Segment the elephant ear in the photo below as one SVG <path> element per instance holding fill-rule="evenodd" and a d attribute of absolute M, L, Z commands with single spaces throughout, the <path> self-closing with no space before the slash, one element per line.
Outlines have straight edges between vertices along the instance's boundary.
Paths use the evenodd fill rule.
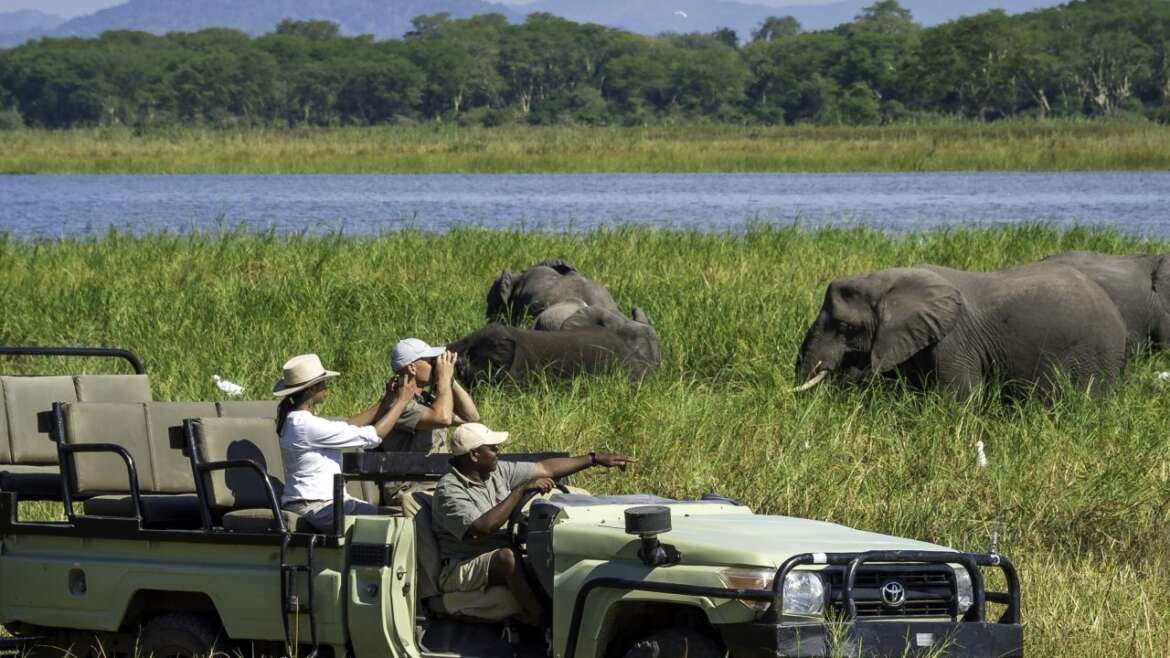
<path fill-rule="evenodd" d="M 493 283 L 487 296 L 487 302 L 486 317 L 490 320 L 497 319 L 507 315 L 511 302 L 516 275 L 509 268 L 505 268 L 500 275 Z"/>
<path fill-rule="evenodd" d="M 648 317 L 644 311 L 638 306 L 632 307 L 631 319 L 636 322 L 648 325 L 650 324 Z"/>
<path fill-rule="evenodd" d="M 960 317 L 963 301 L 960 291 L 936 273 L 926 270 L 907 270 L 895 278 L 892 284 L 877 303 L 878 326 L 871 353 L 871 368 L 878 373 L 888 371 L 929 346 L 936 344 L 951 331 Z"/>
<path fill-rule="evenodd" d="M 549 259 L 536 264 L 534 267 L 544 266 L 555 270 L 562 275 L 566 275 L 577 271 L 577 269 L 572 265 L 561 259 Z"/>

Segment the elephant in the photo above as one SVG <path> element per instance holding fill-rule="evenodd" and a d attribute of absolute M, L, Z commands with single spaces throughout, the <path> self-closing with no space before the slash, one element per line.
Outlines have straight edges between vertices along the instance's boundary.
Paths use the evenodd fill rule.
<path fill-rule="evenodd" d="M 1059 264 L 1035 263 L 995 272 L 970 272 L 929 265 L 884 270 L 834 281 L 828 286 L 819 314 L 805 335 L 796 364 L 797 379 L 808 382 L 796 390 L 809 389 L 833 373 L 855 381 L 874 373 L 905 377 L 911 384 L 939 386 L 965 399 L 995 375 L 1012 385 L 1034 386 L 1049 400 L 1056 391 L 1057 372 L 1065 373 L 1076 387 L 1098 395 L 1110 390 L 1124 367 L 1126 329 L 1119 312 L 1101 287 L 1073 268 Z"/>
<path fill-rule="evenodd" d="M 1089 251 L 1076 251 L 1053 255 L 1041 262 L 1058 263 L 1074 268 L 1099 285 L 1113 301 L 1127 327 L 1127 354 L 1131 355 L 1147 347 L 1161 349 L 1170 344 L 1170 255 L 1110 255 Z"/>
<path fill-rule="evenodd" d="M 652 329 L 648 325 L 613 329 L 599 327 L 577 328 L 558 331 L 538 331 L 492 323 L 448 345 L 447 349 L 460 355 L 456 365 L 456 378 L 469 387 L 489 373 L 503 373 L 521 381 L 528 375 L 542 372 L 554 376 L 568 377 L 580 372 L 595 372 L 616 365 L 624 368 L 632 380 L 639 380 L 653 371 L 661 361 L 661 351 Z M 647 334 L 653 335 L 654 341 L 649 340 Z"/>
<path fill-rule="evenodd" d="M 552 305 L 535 317 L 532 329 L 540 331 L 556 331 L 561 329 L 567 319 L 580 311 L 590 307 L 582 299 L 574 297 L 568 300 L 562 301 Z"/>
<path fill-rule="evenodd" d="M 486 316 L 489 321 L 519 323 L 526 315 L 536 317 L 557 303 L 578 299 L 589 306 L 618 311 L 617 305 L 606 288 L 582 275 L 575 267 L 561 260 L 546 260 L 519 274 L 514 273 L 506 267 L 492 285 L 487 296 Z"/>

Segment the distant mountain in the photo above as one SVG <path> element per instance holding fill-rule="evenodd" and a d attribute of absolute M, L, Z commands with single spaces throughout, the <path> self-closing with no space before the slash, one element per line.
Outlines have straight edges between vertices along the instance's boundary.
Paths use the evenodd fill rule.
<path fill-rule="evenodd" d="M 11 12 L 0 12 L 0 33 L 28 32 L 38 30 L 51 30 L 66 22 L 66 18 L 34 10 L 19 10 Z"/>
<path fill-rule="evenodd" d="M 411 18 L 448 11 L 454 19 L 487 13 L 502 13 L 514 21 L 522 21 L 524 15 L 505 6 L 479 0 L 198 0 L 130 0 L 125 3 L 68 21 L 52 29 L 43 30 L 39 36 L 69 36 L 94 37 L 108 30 L 140 30 L 158 34 L 176 31 L 190 32 L 212 27 L 229 27 L 254 35 L 270 32 L 283 19 L 307 20 L 322 19 L 338 23 L 344 35 L 374 34 L 377 38 L 400 37 L 411 28 Z M 0 48 L 17 44 L 0 32 Z"/>
<path fill-rule="evenodd" d="M 456 19 L 484 13 L 500 13 L 519 23 L 528 12 L 547 12 L 579 22 L 592 22 L 650 35 L 666 32 L 709 32 L 723 26 L 735 29 L 743 40 L 767 17 L 790 15 L 798 19 L 806 30 L 827 29 L 851 20 L 875 0 L 841 0 L 827 4 L 772 7 L 729 0 L 538 0 L 532 4 L 508 6 L 482 0 L 131 0 L 98 12 L 66 21 L 40 12 L 26 11 L 0 14 L 0 47 L 10 47 L 39 36 L 69 36 L 94 37 L 107 30 L 140 30 L 160 34 L 173 31 L 195 31 L 210 27 L 230 27 L 255 35 L 270 32 L 281 19 L 323 19 L 338 23 L 344 35 L 374 34 L 378 39 L 399 37 L 411 28 L 410 19 L 420 15 L 448 12 Z M 1058 5 L 1058 0 L 900 0 L 920 24 L 931 25 L 995 8 L 1016 12 Z"/>
<path fill-rule="evenodd" d="M 709 32 L 720 27 L 731 27 L 744 39 L 768 16 L 794 16 L 806 30 L 829 29 L 852 20 L 876 0 L 843 0 L 827 4 L 814 4 L 774 7 L 723 0 L 540 0 L 518 8 L 529 12 L 540 11 L 555 14 L 575 21 L 598 23 L 650 35 L 666 31 L 685 32 Z M 1057 0 L 965 0 L 961 2 L 934 0 L 900 0 L 901 5 L 910 10 L 919 24 L 932 25 L 994 9 L 1001 9 L 1015 13 L 1062 4 Z"/>

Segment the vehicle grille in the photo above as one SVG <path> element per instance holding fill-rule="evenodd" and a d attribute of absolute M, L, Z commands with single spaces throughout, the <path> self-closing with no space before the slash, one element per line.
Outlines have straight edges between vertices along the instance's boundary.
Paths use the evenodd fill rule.
<path fill-rule="evenodd" d="M 863 566 L 856 575 L 854 587 L 854 598 L 858 617 L 886 617 L 949 616 L 953 614 L 953 572 L 949 567 L 937 565 L 914 565 L 897 564 Z M 835 614 L 844 614 L 844 567 L 829 567 L 822 573 L 829 588 L 830 606 Z M 891 605 L 882 599 L 882 587 L 890 582 L 900 583 L 904 589 L 906 599 L 902 605 Z"/>

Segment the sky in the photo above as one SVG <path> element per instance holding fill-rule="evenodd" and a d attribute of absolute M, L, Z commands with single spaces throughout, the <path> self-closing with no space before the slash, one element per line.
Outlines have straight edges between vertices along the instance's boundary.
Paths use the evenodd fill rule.
<path fill-rule="evenodd" d="M 35 9 L 48 13 L 71 18 L 79 15 L 91 13 L 99 9 L 119 4 L 125 0 L 0 0 L 0 13 L 24 9 Z M 774 6 L 781 6 L 797 4 L 826 4 L 835 0 L 739 0 L 746 3 Z M 517 5 L 527 4 L 535 0 L 495 0 L 504 4 Z"/>

